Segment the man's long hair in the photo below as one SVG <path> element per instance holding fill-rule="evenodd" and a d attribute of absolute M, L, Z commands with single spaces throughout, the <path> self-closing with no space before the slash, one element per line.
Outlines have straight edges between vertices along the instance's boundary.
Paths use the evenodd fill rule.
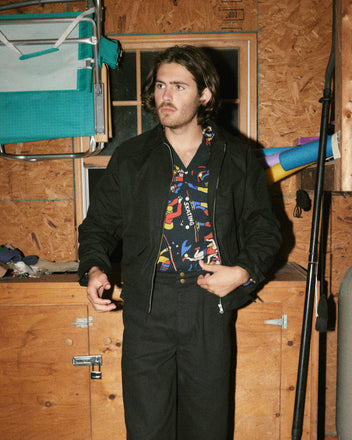
<path fill-rule="evenodd" d="M 156 55 L 153 66 L 146 79 L 142 89 L 142 102 L 145 110 L 156 115 L 157 112 L 154 93 L 157 73 L 160 66 L 166 63 L 176 63 L 181 65 L 187 69 L 192 75 L 196 82 L 199 96 L 200 96 L 205 88 L 208 88 L 213 95 L 206 105 L 200 105 L 197 116 L 198 123 L 201 127 L 205 127 L 209 121 L 212 115 L 215 115 L 219 106 L 219 77 L 215 68 L 210 58 L 205 51 L 197 47 L 189 45 L 183 46 L 173 46 Z"/>

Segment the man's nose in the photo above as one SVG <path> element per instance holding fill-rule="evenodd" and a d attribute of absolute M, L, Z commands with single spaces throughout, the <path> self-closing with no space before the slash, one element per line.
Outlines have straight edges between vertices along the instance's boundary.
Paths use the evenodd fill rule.
<path fill-rule="evenodd" d="M 166 86 L 163 92 L 163 99 L 167 101 L 170 101 L 172 98 L 172 91 L 170 87 Z"/>

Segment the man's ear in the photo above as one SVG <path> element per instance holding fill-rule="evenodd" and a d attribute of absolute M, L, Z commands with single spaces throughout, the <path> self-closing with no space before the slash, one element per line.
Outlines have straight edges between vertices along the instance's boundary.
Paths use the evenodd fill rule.
<path fill-rule="evenodd" d="M 203 106 L 205 106 L 210 100 L 212 96 L 212 95 L 211 91 L 207 88 L 205 88 L 202 92 L 202 93 L 200 97 L 200 101 Z"/>

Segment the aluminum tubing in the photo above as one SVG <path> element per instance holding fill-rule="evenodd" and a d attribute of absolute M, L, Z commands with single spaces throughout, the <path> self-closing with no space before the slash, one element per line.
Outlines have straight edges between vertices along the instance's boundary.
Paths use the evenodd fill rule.
<path fill-rule="evenodd" d="M 338 301 L 338 334 L 337 357 L 337 386 L 336 409 L 336 422 L 338 437 L 339 440 L 352 440 L 352 375 L 351 373 L 352 359 L 352 267 L 350 267 L 346 272 L 343 277 L 340 285 Z"/>

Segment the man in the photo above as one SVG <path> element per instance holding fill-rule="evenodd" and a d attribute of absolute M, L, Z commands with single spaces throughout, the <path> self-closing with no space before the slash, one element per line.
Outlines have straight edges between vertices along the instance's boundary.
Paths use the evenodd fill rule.
<path fill-rule="evenodd" d="M 111 311 L 116 307 L 110 300 L 102 298 L 103 292 L 111 287 L 107 274 L 111 269 L 109 256 L 121 241 L 124 312 L 124 330 L 122 371 L 127 440 L 224 440 L 228 438 L 233 310 L 253 300 L 252 294 L 264 278 L 280 245 L 278 226 L 271 209 L 263 171 L 247 143 L 224 132 L 209 120 L 218 107 L 219 79 L 212 63 L 201 49 L 190 46 L 175 46 L 159 54 L 145 83 L 143 100 L 145 108 L 157 115 L 160 123 L 156 128 L 124 143 L 116 149 L 95 193 L 86 218 L 79 229 L 80 276 L 89 278 L 87 293 L 90 301 L 97 311 Z"/>

